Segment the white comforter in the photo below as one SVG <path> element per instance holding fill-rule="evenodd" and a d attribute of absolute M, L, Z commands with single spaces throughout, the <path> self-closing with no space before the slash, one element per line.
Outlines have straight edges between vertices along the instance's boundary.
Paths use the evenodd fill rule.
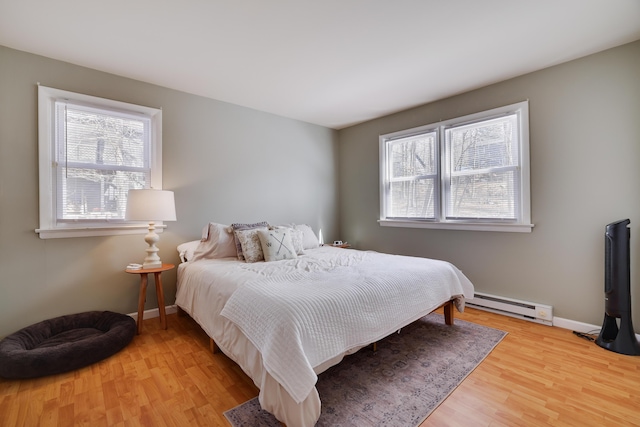
<path fill-rule="evenodd" d="M 446 262 L 321 246 L 294 260 L 248 264 L 229 258 L 186 263 L 179 265 L 176 303 L 190 314 L 229 356 L 235 360 L 260 388 L 260 404 L 288 425 L 313 425 L 319 416 L 320 404 L 314 385 L 317 379 L 316 375 L 341 360 L 342 356 L 383 337 L 425 315 L 452 298 L 458 298 L 458 308 L 462 309 L 464 298 L 473 298 L 473 286 L 457 268 Z M 289 307 L 288 302 L 294 302 L 299 308 Z"/>
<path fill-rule="evenodd" d="M 250 281 L 239 287 L 232 295 L 220 314 L 235 323 L 260 351 L 267 371 L 283 386 L 296 402 L 303 402 L 318 380 L 313 368 L 351 349 L 382 339 L 390 333 L 418 319 L 453 297 L 472 297 L 472 287 L 469 281 L 457 268 L 446 262 L 420 258 L 389 255 L 371 252 L 343 251 L 342 266 L 331 263 L 314 263 L 315 271 L 297 271 Z"/>

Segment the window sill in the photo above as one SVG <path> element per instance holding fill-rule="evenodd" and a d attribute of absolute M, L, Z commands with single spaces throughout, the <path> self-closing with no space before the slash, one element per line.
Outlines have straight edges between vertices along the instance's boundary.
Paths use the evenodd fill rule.
<path fill-rule="evenodd" d="M 35 231 L 41 239 L 63 238 L 82 237 L 108 236 L 138 234 L 144 234 L 148 233 L 148 224 L 142 224 L 140 225 L 128 225 L 104 227 L 76 227 L 72 228 L 36 229 Z M 156 233 L 162 233 L 163 229 L 167 227 L 166 225 L 159 224 L 155 224 Z"/>
<path fill-rule="evenodd" d="M 531 224 L 518 224 L 510 223 L 506 224 L 492 223 L 448 222 L 433 222 L 417 220 L 399 220 L 379 219 L 380 226 L 391 227 L 417 228 L 440 229 L 456 230 L 479 231 L 509 232 L 530 233 L 535 225 Z"/>

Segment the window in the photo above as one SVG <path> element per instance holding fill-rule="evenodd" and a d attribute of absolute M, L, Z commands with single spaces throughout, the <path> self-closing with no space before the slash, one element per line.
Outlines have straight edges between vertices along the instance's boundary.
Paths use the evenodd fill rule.
<path fill-rule="evenodd" d="M 380 190 L 381 200 L 380 225 L 387 226 L 462 229 L 473 230 L 530 232 L 533 226 L 530 221 L 529 159 L 528 130 L 528 101 L 492 110 L 380 136 Z"/>
<path fill-rule="evenodd" d="M 145 230 L 149 225 L 124 220 L 128 189 L 161 188 L 162 183 L 161 156 L 161 110 L 39 86 L 38 90 L 39 116 L 40 228 L 36 230 L 42 238 L 71 237 L 137 233 Z"/>

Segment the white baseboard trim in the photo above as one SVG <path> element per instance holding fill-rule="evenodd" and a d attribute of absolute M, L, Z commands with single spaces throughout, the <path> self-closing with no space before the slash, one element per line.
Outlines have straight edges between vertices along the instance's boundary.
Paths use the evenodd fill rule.
<path fill-rule="evenodd" d="M 159 317 L 159 308 L 151 309 L 143 311 L 143 320 L 148 319 L 155 318 Z M 172 314 L 177 312 L 177 306 L 175 305 L 165 306 L 165 314 Z M 138 313 L 136 312 L 134 313 L 129 313 L 128 315 L 133 318 L 137 321 L 138 317 Z"/>
<path fill-rule="evenodd" d="M 602 327 L 601 325 L 594 325 L 563 318 L 555 317 L 553 319 L 553 326 L 578 332 L 582 333 L 586 333 L 599 334 Z M 636 334 L 636 338 L 640 341 L 640 334 Z"/>
<path fill-rule="evenodd" d="M 576 321 L 569 319 L 554 317 L 553 320 L 553 326 L 571 330 L 576 331 L 582 333 L 599 333 L 601 326 L 594 325 Z"/>

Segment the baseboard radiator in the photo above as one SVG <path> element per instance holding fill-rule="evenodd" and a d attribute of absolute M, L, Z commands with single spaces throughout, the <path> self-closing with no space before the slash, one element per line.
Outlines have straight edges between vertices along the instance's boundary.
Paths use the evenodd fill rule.
<path fill-rule="evenodd" d="M 518 300 L 492 295 L 481 293 L 475 293 L 474 298 L 466 300 L 466 305 L 475 308 L 496 313 L 551 326 L 553 319 L 553 310 L 552 306 Z"/>

